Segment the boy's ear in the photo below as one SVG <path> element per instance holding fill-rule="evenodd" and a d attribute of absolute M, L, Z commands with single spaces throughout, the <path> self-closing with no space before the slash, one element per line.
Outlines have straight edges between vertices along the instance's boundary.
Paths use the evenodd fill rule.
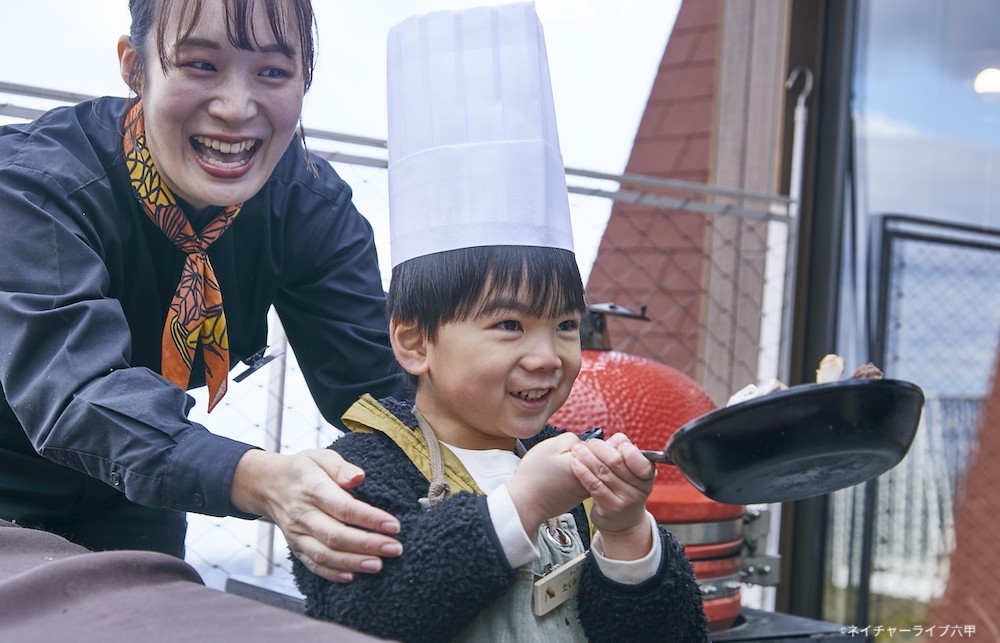
<path fill-rule="evenodd" d="M 390 334 L 390 342 L 397 361 L 410 375 L 419 376 L 427 373 L 427 362 L 426 339 L 414 323 L 391 320 L 389 328 Z"/>

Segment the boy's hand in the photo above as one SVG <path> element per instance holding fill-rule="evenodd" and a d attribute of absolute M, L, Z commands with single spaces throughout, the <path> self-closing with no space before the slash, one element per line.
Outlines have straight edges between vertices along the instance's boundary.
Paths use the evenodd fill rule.
<path fill-rule="evenodd" d="M 573 460 L 572 450 L 575 444 L 582 443 L 574 433 L 566 433 L 538 443 L 527 453 L 506 485 L 509 494 L 517 510 L 526 533 L 532 537 L 540 524 L 549 518 L 557 516 L 570 510 L 584 500 L 588 494 L 570 468 Z"/>
<path fill-rule="evenodd" d="M 621 560 L 634 560 L 647 554 L 650 550 L 652 534 L 646 514 L 645 502 L 652 488 L 656 473 L 654 466 L 624 434 L 618 432 L 605 441 L 591 440 L 573 445 L 572 471 L 594 500 L 590 516 L 595 528 L 601 532 L 606 556 Z"/>

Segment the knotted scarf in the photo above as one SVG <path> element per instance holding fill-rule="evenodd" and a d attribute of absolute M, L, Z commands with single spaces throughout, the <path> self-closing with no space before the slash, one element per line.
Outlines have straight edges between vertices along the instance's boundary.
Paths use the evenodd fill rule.
<path fill-rule="evenodd" d="M 141 103 L 137 103 L 129 112 L 124 123 L 124 154 L 133 192 L 152 221 L 186 257 L 179 282 L 168 309 L 162 337 L 162 375 L 184 390 L 189 383 L 193 360 L 198 344 L 202 345 L 206 380 L 209 392 L 208 411 L 212 410 L 226 393 L 228 372 L 230 367 L 227 328 L 220 288 L 207 252 L 210 245 L 231 225 L 241 208 L 242 204 L 225 207 L 198 235 L 194 230 L 168 186 L 163 182 L 147 147 Z"/>

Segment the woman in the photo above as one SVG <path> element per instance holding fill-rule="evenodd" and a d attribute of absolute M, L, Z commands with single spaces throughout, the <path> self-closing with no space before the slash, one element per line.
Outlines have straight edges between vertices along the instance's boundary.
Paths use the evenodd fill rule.
<path fill-rule="evenodd" d="M 386 395 L 400 384 L 391 374 L 382 291 L 371 228 L 352 205 L 350 189 L 327 164 L 309 157 L 295 135 L 304 93 L 312 82 L 314 18 L 309 0 L 130 0 L 132 31 L 117 44 L 122 75 L 135 94 L 132 100 L 105 98 L 51 111 L 30 124 L 0 129 L 0 383 L 0 518 L 53 531 L 92 549 L 141 548 L 183 556 L 186 511 L 273 519 L 307 568 L 333 581 L 350 581 L 356 572 L 378 572 L 382 557 L 400 554 L 395 517 L 352 499 L 342 488 L 358 485 L 364 473 L 328 449 L 281 456 L 214 435 L 186 418 L 191 402 L 184 389 L 208 384 L 210 410 L 225 394 L 228 369 L 265 347 L 267 311 L 275 305 L 320 410 L 333 423 L 360 394 Z"/>

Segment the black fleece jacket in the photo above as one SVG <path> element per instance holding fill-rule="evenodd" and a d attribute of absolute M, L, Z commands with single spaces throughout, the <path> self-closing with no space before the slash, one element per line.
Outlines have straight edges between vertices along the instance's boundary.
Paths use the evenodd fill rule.
<path fill-rule="evenodd" d="M 476 616 L 504 594 L 513 583 L 515 574 L 507 561 L 492 526 L 484 497 L 461 491 L 425 510 L 417 501 L 428 494 L 428 482 L 391 439 L 379 431 L 370 434 L 352 433 L 339 438 L 330 447 L 367 472 L 363 483 L 351 491 L 357 498 L 396 515 L 402 523 L 399 538 L 405 550 L 401 558 L 385 558 L 383 571 L 375 575 L 359 574 L 351 584 L 331 583 L 309 572 L 292 554 L 295 581 L 306 598 L 306 611 L 309 616 L 330 620 L 378 636 L 409 642 L 445 642 L 460 633 Z M 661 565 L 653 577 L 639 585 L 624 585 L 605 578 L 590 554 L 582 568 L 578 606 L 581 621 L 589 641 L 638 642 L 644 641 L 699 642 L 708 640 L 708 627 L 699 589 L 682 548 L 671 534 L 660 527 L 663 552 Z M 386 399 L 379 402 L 409 427 L 417 427 L 408 404 Z M 582 505 L 573 510 L 585 546 L 589 547 L 588 525 Z M 548 426 L 535 438 L 525 442 L 529 449 L 540 440 L 560 433 Z"/>

